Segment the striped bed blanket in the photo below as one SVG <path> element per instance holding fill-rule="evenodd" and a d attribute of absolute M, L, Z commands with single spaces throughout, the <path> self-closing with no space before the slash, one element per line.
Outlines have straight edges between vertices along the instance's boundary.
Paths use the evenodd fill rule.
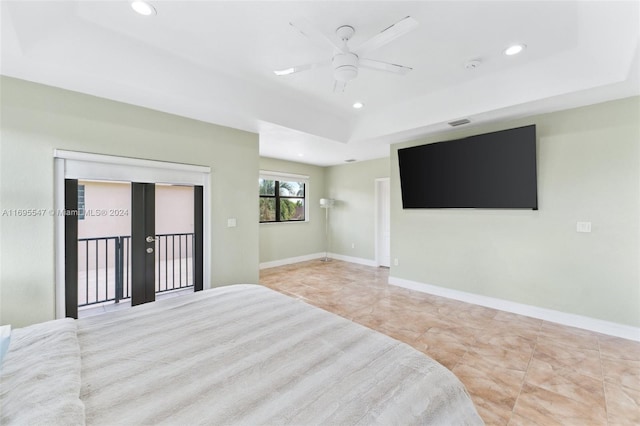
<path fill-rule="evenodd" d="M 11 396 L 9 386 L 28 387 L 32 383 L 19 383 L 14 365 L 25 361 L 11 347 L 2 372 L 2 423 L 27 423 L 109 425 L 157 425 L 161 424 L 254 425 L 264 424 L 325 425 L 398 425 L 421 424 L 446 425 L 473 425 L 482 423 L 464 387 L 449 370 L 407 345 L 340 317 L 258 285 L 232 285 L 138 306 L 130 309 L 78 320 L 58 320 L 67 336 L 74 327 L 77 340 L 62 351 L 72 353 L 64 371 L 72 385 L 66 386 L 67 402 L 57 405 L 64 409 L 59 413 L 42 402 L 29 410 L 51 412 L 30 417 L 12 405 L 18 402 Z M 56 385 L 49 384 L 49 398 L 65 399 Z M 15 330 L 18 341 L 24 340 L 28 328 Z"/>

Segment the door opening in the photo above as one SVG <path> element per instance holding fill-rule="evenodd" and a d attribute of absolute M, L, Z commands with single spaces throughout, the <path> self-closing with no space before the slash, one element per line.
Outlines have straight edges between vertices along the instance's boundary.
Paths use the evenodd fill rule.
<path fill-rule="evenodd" d="M 375 191 L 376 197 L 376 212 L 375 216 L 376 220 L 376 261 L 379 266 L 390 267 L 390 178 L 381 178 L 376 180 L 376 187 Z"/>
<path fill-rule="evenodd" d="M 150 177 L 149 168 L 129 167 L 131 180 L 120 170 L 119 176 L 126 179 L 113 179 L 113 171 L 119 168 L 101 164 L 102 170 L 94 164 L 83 168 L 81 162 L 56 159 L 56 182 L 65 182 L 59 186 L 56 205 L 64 207 L 65 215 L 56 221 L 58 254 L 57 259 L 57 317 L 79 317 L 153 301 L 160 298 L 204 289 L 205 267 L 205 210 L 208 206 L 204 190 L 209 174 L 184 172 L 184 168 L 205 169 L 199 166 L 174 165 L 180 169 L 180 173 L 154 168 L 154 172 L 166 181 L 173 175 L 188 183 L 154 183 Z M 166 164 L 145 160 L 133 161 L 156 166 Z M 144 178 L 142 182 L 135 182 L 136 174 Z M 85 154 L 90 157 L 105 157 Z"/>

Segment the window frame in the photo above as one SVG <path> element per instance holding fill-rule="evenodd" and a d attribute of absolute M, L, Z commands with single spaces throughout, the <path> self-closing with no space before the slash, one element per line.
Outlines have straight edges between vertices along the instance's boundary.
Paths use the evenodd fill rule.
<path fill-rule="evenodd" d="M 260 214 L 258 214 L 259 224 L 304 223 L 309 222 L 309 176 L 279 172 L 267 171 L 260 170 L 259 179 L 275 181 L 274 188 L 274 195 L 262 195 L 258 190 L 258 202 L 262 199 L 273 199 L 275 203 L 275 220 L 271 221 L 264 221 L 260 220 Z M 282 199 L 298 199 L 303 201 L 304 205 L 304 220 L 280 220 L 280 203 Z M 304 196 L 287 195 L 287 196 L 280 195 L 280 182 L 297 182 L 303 184 Z"/>

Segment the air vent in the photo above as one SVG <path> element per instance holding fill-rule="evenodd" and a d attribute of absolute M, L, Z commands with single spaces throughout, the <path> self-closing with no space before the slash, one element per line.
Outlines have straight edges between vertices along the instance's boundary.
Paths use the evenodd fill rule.
<path fill-rule="evenodd" d="M 462 125 L 469 124 L 470 122 L 470 120 L 466 119 L 462 119 L 454 121 L 447 123 L 451 126 L 454 127 Z"/>
<path fill-rule="evenodd" d="M 344 161 L 347 163 L 351 163 L 356 161 L 356 159 L 348 159 Z"/>

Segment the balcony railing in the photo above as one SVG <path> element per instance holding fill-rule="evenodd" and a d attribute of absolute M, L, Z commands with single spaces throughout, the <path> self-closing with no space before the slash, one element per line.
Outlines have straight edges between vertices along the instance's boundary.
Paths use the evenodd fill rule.
<path fill-rule="evenodd" d="M 117 302 L 131 298 L 131 275 L 130 236 L 112 236 L 108 237 L 83 238 L 78 239 L 78 307 L 93 305 L 106 302 Z M 156 263 L 155 292 L 159 293 L 193 287 L 194 277 L 193 263 L 194 233 L 176 233 L 172 234 L 157 234 L 155 243 Z"/>

